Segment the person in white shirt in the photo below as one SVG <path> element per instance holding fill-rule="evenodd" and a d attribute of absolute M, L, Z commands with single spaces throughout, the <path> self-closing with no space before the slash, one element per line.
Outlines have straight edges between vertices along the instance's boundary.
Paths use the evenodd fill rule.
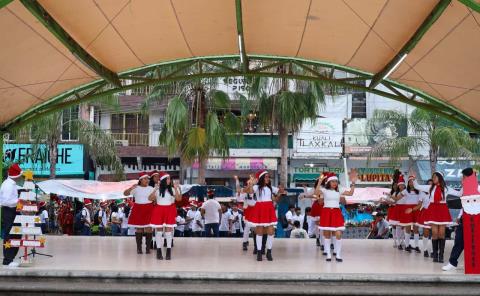
<path fill-rule="evenodd" d="M 307 207 L 306 209 L 305 207 L 305 214 L 307 217 L 307 232 L 310 238 L 316 238 L 318 229 L 317 220 L 316 221 L 315 217 L 311 216 L 311 207 Z"/>
<path fill-rule="evenodd" d="M 111 222 L 111 235 L 114 236 L 120 236 L 121 234 L 121 227 L 123 216 L 123 212 L 120 211 L 118 206 L 114 203 L 111 207 L 110 224 Z"/>
<path fill-rule="evenodd" d="M 331 261 L 331 252 L 329 247 L 331 242 L 331 236 L 335 236 L 334 252 L 336 257 L 336 262 L 343 262 L 343 259 L 341 255 L 342 247 L 342 239 L 341 241 L 342 232 L 345 228 L 343 215 L 340 209 L 340 203 L 345 203 L 345 196 L 351 196 L 354 192 L 354 184 L 356 180 L 356 173 L 353 169 L 350 174 L 350 176 L 352 183 L 349 190 L 339 186 L 338 178 L 335 173 L 324 173 L 323 178 L 326 178 L 325 188 L 323 188 L 319 185 L 315 190 L 315 194 L 324 204 L 321 214 L 320 225 L 320 230 L 324 231 L 325 243 L 326 261 Z M 319 182 L 320 185 L 323 182 Z"/>
<path fill-rule="evenodd" d="M 231 212 L 229 218 L 229 224 L 231 233 L 233 237 L 241 237 L 243 232 L 242 223 L 241 224 L 242 219 L 242 215 L 239 211 L 238 209 L 238 205 L 235 203 L 232 204 Z"/>
<path fill-rule="evenodd" d="M 98 218 L 99 234 L 101 236 L 105 236 L 107 224 L 107 219 L 106 202 L 101 202 L 100 205 L 100 209 L 98 213 Z"/>
<path fill-rule="evenodd" d="M 195 217 L 197 210 L 197 206 L 196 204 L 192 202 L 188 211 L 187 210 L 186 219 L 187 224 L 185 226 L 184 236 L 189 237 L 193 236 L 193 227 Z"/>
<path fill-rule="evenodd" d="M 150 195 L 154 192 L 154 188 L 148 185 L 149 183 L 149 175 L 145 172 L 140 172 L 138 183 L 124 191 L 124 195 L 127 196 L 133 195 L 135 202 L 133 207 L 129 216 L 129 226 L 134 227 L 135 229 L 135 233 L 137 250 L 137 254 L 142 254 L 142 246 L 143 236 L 145 232 L 146 248 L 146 254 L 150 254 L 152 239 L 151 219 L 153 208 L 153 204 L 151 200 L 149 200 Z"/>
<path fill-rule="evenodd" d="M 300 223 L 297 219 L 295 222 L 294 220 L 294 227 L 291 232 L 290 237 L 291 238 L 297 238 L 304 239 L 308 239 L 309 237 L 308 233 L 302 228 L 301 227 Z"/>
<path fill-rule="evenodd" d="M 214 194 L 213 190 L 209 190 L 207 194 L 208 200 L 204 202 L 201 208 L 202 215 L 204 216 L 205 222 L 205 229 L 206 237 L 212 237 L 212 231 L 213 233 L 213 237 L 219 237 L 219 227 L 220 219 L 222 212 L 220 204 L 214 198 Z"/>
<path fill-rule="evenodd" d="M 255 194 L 257 198 L 253 212 L 250 219 L 251 224 L 256 227 L 257 261 L 262 261 L 263 234 L 267 234 L 266 246 L 267 252 L 266 256 L 268 261 L 273 261 L 272 252 L 274 233 L 274 227 L 277 223 L 277 216 L 273 202 L 277 200 L 277 194 L 284 192 L 279 192 L 278 188 L 271 186 L 270 174 L 265 170 L 261 170 L 256 173 L 255 178 L 250 180 L 246 189 L 245 192 L 249 194 Z"/>
<path fill-rule="evenodd" d="M 299 221 L 300 224 L 300 228 L 303 228 L 302 225 L 304 221 L 305 215 L 304 216 L 301 212 L 301 208 L 300 207 L 296 207 L 294 211 L 293 220 L 295 221 Z"/>
<path fill-rule="evenodd" d="M 194 219 L 192 225 L 192 235 L 195 237 L 203 237 L 204 235 L 204 220 L 202 214 L 200 210 L 196 210 L 195 213 Z"/>
<path fill-rule="evenodd" d="M 4 238 L 3 242 L 6 242 L 11 239 L 17 239 L 21 238 L 21 235 L 13 235 L 9 233 L 14 223 L 16 215 L 16 208 L 19 198 L 19 194 L 17 184 L 21 179 L 22 173 L 23 173 L 18 164 L 14 163 L 8 170 L 8 178 L 1 184 L 0 191 L 1 217 L 1 222 L 3 227 L 2 231 L 4 231 Z M 17 254 L 19 249 L 18 247 L 14 247 L 6 248 L 4 243 L 3 246 L 3 265 L 11 268 L 15 268 L 19 266 L 19 262 L 13 261 Z"/>
<path fill-rule="evenodd" d="M 125 209 L 125 204 L 123 200 L 117 200 L 118 210 L 117 218 L 120 222 L 120 235 L 123 236 L 127 236 L 128 230 L 128 217 L 126 216 Z"/>
<path fill-rule="evenodd" d="M 88 236 L 92 235 L 91 234 L 91 228 L 92 224 L 93 224 L 91 219 L 92 201 L 89 199 L 84 199 L 84 205 L 82 209 L 81 210 L 81 216 L 83 224 L 83 226 L 81 231 L 81 235 Z"/>
<path fill-rule="evenodd" d="M 40 217 L 41 223 L 42 233 L 45 234 L 48 232 L 48 227 L 49 217 L 48 212 L 46 209 L 46 203 L 43 201 L 39 203 L 40 211 Z"/>
<path fill-rule="evenodd" d="M 288 224 L 288 226 L 284 229 L 285 233 L 285 238 L 290 238 L 290 235 L 293 228 L 294 222 L 294 215 L 295 207 L 292 205 L 290 205 L 288 210 L 285 215 L 285 218 Z"/>
<path fill-rule="evenodd" d="M 230 230 L 230 221 L 231 213 L 229 208 L 224 204 L 221 205 L 222 212 L 219 229 L 219 233 L 220 237 L 228 237 L 231 231 Z"/>
<path fill-rule="evenodd" d="M 179 208 L 178 210 L 177 208 L 177 213 L 176 222 L 177 226 L 174 231 L 174 236 L 177 237 L 182 237 L 184 236 L 185 226 L 187 223 L 185 217 L 184 219 L 185 211 L 184 213 L 183 209 Z"/>
<path fill-rule="evenodd" d="M 153 209 L 151 217 L 151 226 L 156 228 L 155 239 L 157 246 L 157 259 L 162 261 L 163 257 L 162 253 L 163 237 L 164 233 L 166 240 L 166 253 L 165 260 L 171 260 L 171 254 L 173 231 L 176 226 L 177 209 L 176 208 L 175 201 L 181 201 L 182 197 L 179 185 L 177 182 L 173 182 L 173 185 L 169 174 L 165 172 L 159 172 L 159 180 L 160 184 L 156 186 L 154 190 L 149 197 L 150 201 L 157 202 Z"/>

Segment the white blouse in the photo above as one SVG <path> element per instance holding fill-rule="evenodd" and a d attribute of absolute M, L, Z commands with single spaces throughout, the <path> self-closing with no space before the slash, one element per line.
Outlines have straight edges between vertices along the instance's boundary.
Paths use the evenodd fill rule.
<path fill-rule="evenodd" d="M 429 195 L 429 203 L 433 203 L 434 201 L 434 195 L 436 190 L 436 186 L 434 186 L 433 190 L 430 192 L 431 185 L 420 185 L 415 179 L 414 182 L 414 188 L 420 191 L 425 192 Z M 461 197 L 463 193 L 463 190 L 458 191 L 448 187 L 445 187 L 444 190 L 443 199 L 439 202 L 442 203 L 446 203 L 446 199 L 447 195 L 451 195 Z"/>
<path fill-rule="evenodd" d="M 322 191 L 323 195 L 324 207 L 327 208 L 339 208 L 340 206 L 340 198 L 342 194 L 342 193 L 346 191 L 344 187 L 339 187 L 339 191 L 331 190 L 323 188 L 319 189 Z"/>
<path fill-rule="evenodd" d="M 150 186 L 142 187 L 143 186 L 138 186 L 130 192 L 135 199 L 135 203 L 140 204 L 147 204 L 152 202 L 148 199 L 150 195 L 154 190 L 154 188 Z"/>
<path fill-rule="evenodd" d="M 156 190 L 156 200 L 158 205 L 170 205 L 174 203 L 175 203 L 175 198 L 173 195 L 172 196 L 168 190 L 165 190 L 165 193 L 163 197 L 161 195 L 159 190 Z M 172 190 L 174 190 L 173 187 Z"/>
<path fill-rule="evenodd" d="M 262 189 L 262 192 L 259 192 L 259 187 L 258 185 L 254 185 L 253 188 L 254 193 L 256 194 L 257 202 L 265 202 L 272 201 L 272 195 L 278 193 L 278 188 L 273 186 L 271 191 L 270 188 L 266 186 L 265 185 Z"/>

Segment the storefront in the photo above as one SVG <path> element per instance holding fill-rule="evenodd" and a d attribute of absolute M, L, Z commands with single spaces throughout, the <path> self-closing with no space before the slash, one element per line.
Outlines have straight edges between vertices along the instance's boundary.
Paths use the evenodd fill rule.
<path fill-rule="evenodd" d="M 48 147 L 44 144 L 39 145 L 25 144 L 7 144 L 3 145 L 4 161 L 6 163 L 18 162 L 23 170 L 32 170 L 36 178 L 47 178 L 50 174 L 50 157 Z M 56 176 L 60 178 L 85 178 L 85 157 L 83 144 L 59 144 L 57 148 L 58 149 L 56 169 Z"/>

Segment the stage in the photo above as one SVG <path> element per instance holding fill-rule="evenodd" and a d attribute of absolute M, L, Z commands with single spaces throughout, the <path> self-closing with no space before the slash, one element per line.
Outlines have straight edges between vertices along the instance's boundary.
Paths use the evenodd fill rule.
<path fill-rule="evenodd" d="M 34 294 L 38 291 L 67 294 L 74 291 L 85 294 L 153 293 L 176 294 L 281 294 L 326 294 L 373 295 L 382 292 L 391 295 L 477 295 L 480 287 L 480 276 L 465 276 L 462 267 L 454 272 L 443 272 L 439 263 L 434 264 L 422 254 L 410 253 L 393 249 L 391 240 L 355 240 L 345 239 L 343 245 L 343 263 L 327 262 L 313 240 L 275 239 L 273 251 L 274 262 L 257 262 L 252 253 L 252 241 L 247 252 L 241 251 L 241 239 L 176 238 L 171 261 L 156 260 L 154 251 L 150 254 L 137 255 L 133 237 L 83 237 L 47 236 L 46 248 L 37 250 L 54 255 L 54 258 L 36 257 L 33 266 L 11 270 L 3 268 L 0 272 L 1 283 L 0 292 L 26 294 L 17 288 L 22 287 Z M 447 241 L 446 259 L 450 252 L 452 241 Z"/>

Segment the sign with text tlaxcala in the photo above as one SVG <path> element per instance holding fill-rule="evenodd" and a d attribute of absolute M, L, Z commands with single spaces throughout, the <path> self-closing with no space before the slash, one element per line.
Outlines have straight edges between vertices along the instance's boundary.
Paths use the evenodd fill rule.
<path fill-rule="evenodd" d="M 317 118 L 314 122 L 306 121 L 301 129 L 296 136 L 294 144 L 294 158 L 304 157 L 325 156 L 339 157 L 342 152 L 342 118 Z"/>
<path fill-rule="evenodd" d="M 23 170 L 32 170 L 36 176 L 48 176 L 50 173 L 50 158 L 48 146 L 44 144 L 39 145 L 25 144 L 3 144 L 3 150 L 4 160 L 10 162 L 18 162 Z M 71 175 L 84 175 L 84 147 L 80 144 L 59 144 L 57 148 L 58 150 L 56 170 L 56 175 L 60 176 Z"/>

